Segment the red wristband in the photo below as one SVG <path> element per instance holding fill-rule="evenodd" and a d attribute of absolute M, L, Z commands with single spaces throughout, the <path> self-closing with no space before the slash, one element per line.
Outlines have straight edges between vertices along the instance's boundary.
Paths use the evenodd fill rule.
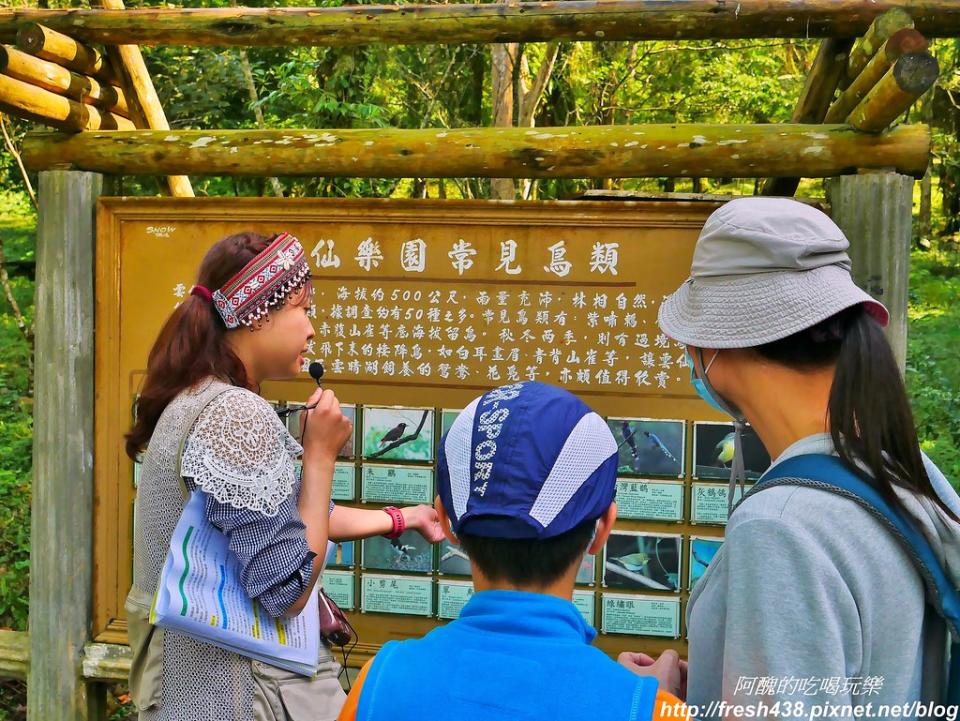
<path fill-rule="evenodd" d="M 389 539 L 395 539 L 402 535 L 406 529 L 406 524 L 402 513 L 397 507 L 389 506 L 381 509 L 389 515 L 393 523 L 393 529 L 388 533 L 382 535 Z"/>

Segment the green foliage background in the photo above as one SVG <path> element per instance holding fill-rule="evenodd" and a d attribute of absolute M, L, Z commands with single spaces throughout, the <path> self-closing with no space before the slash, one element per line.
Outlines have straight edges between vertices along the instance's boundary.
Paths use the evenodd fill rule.
<path fill-rule="evenodd" d="M 815 41 L 757 40 L 753 41 L 616 43 L 606 42 L 562 43 L 534 123 L 538 126 L 657 122 L 783 122 L 788 120 L 817 46 Z M 490 49 L 488 45 L 345 48 L 250 48 L 247 53 L 267 128 L 446 127 L 490 125 Z M 932 227 L 919 227 L 911 272 L 910 327 L 907 379 L 923 447 L 956 484 L 960 479 L 960 273 L 960 75 L 960 40 L 944 40 L 932 46 L 942 66 L 939 86 L 910 112 L 909 120 L 930 122 L 935 130 Z M 31 351 L 11 316 L 9 305 L 0 294 L 0 628 L 26 629 L 29 561 L 29 518 L 32 426 Z M 257 125 L 237 49 L 158 47 L 143 50 L 170 123 L 173 128 L 251 128 Z M 0 230 L 15 297 L 30 320 L 33 313 L 33 267 L 36 218 L 12 155 L 0 150 Z M 285 196 L 488 197 L 488 179 L 359 179 L 294 177 L 280 179 Z M 658 179 L 536 181 L 526 189 L 530 198 L 564 198 L 595 188 L 750 193 L 756 188 L 754 179 L 713 181 Z M 198 195 L 265 195 L 270 189 L 266 179 L 193 178 Z M 0 681 L 0 720 L 23 716 L 22 685 Z M 121 193 L 153 195 L 161 190 L 161 181 L 152 177 L 122 178 Z M 531 76 L 535 73 L 548 47 L 542 44 L 521 46 Z M 823 195 L 822 183 L 805 181 L 800 195 Z M 79 0 L 39 0 L 49 7 L 80 5 Z M 29 128 L 29 123 L 12 123 L 15 143 Z M 173 2 L 178 6 L 227 6 L 225 0 L 199 3 Z M 38 0 L 13 0 L 13 6 L 36 6 Z M 129 707 L 115 705 L 114 718 L 124 717 Z M 340 0 L 317 0 L 317 6 L 340 5 Z M 252 5 L 310 4 L 293 0 Z M 160 4 L 154 0 L 127 6 Z"/>

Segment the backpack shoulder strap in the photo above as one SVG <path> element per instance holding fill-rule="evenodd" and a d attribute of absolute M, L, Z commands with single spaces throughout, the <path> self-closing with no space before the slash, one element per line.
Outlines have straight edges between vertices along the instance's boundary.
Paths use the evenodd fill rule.
<path fill-rule="evenodd" d="M 778 464 L 760 479 L 741 501 L 758 492 L 781 485 L 798 485 L 829 491 L 845 497 L 861 506 L 881 522 L 900 542 L 912 559 L 926 586 L 929 601 L 946 622 L 954 640 L 951 656 L 950 676 L 947 686 L 950 702 L 960 702 L 960 591 L 951 581 L 930 544 L 911 519 L 887 500 L 876 487 L 849 468 L 838 456 L 820 454 L 808 454 L 793 457 Z"/>

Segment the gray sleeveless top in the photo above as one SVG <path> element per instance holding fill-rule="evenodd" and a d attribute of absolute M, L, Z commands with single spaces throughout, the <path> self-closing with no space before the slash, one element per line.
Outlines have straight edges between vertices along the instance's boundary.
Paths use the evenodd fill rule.
<path fill-rule="evenodd" d="M 169 404 L 160 417 L 143 460 L 135 507 L 133 593 L 153 597 L 184 500 L 181 477 L 189 477 L 191 486 L 199 488 L 221 503 L 270 516 L 276 514 L 279 505 L 299 488 L 294 459 L 302 452 L 268 403 L 255 393 L 211 379 L 181 393 Z M 142 721 L 165 721 L 169 719 L 231 719 L 252 721 L 263 716 L 254 709 L 262 705 L 256 678 L 258 662 L 168 631 L 163 634 L 159 703 L 139 712 Z"/>

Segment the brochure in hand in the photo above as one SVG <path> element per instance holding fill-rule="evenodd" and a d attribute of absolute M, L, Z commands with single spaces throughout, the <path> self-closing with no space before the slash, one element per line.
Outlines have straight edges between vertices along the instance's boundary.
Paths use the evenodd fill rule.
<path fill-rule="evenodd" d="M 170 630 L 239 654 L 308 676 L 314 676 L 318 669 L 322 644 L 320 635 L 317 593 L 313 593 L 304 609 L 298 616 L 288 619 L 272 619 L 256 601 L 249 598 L 239 580 L 240 568 L 235 556 L 230 552 L 227 537 L 207 521 L 204 512 L 204 494 L 194 490 L 185 506 L 172 537 L 169 552 L 162 571 L 150 619 L 157 627 Z"/>

